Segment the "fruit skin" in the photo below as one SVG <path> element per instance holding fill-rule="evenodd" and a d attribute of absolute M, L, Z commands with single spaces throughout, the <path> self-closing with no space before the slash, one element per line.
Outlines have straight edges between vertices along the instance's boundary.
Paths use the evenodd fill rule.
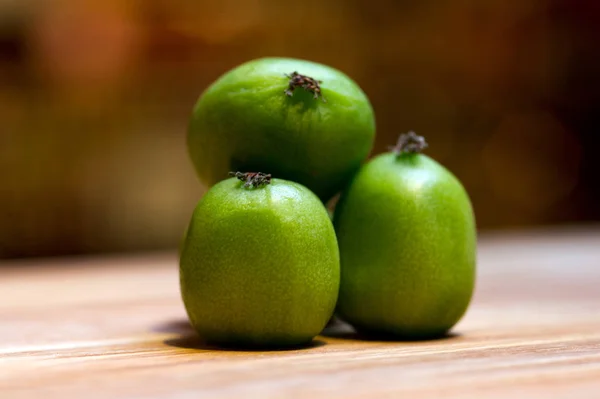
<path fill-rule="evenodd" d="M 301 183 L 318 195 L 324 203 L 346 185 L 368 156 L 374 143 L 375 121 L 373 110 L 367 97 L 358 85 L 346 75 L 336 69 L 310 61 L 287 58 L 262 58 L 244 63 L 221 76 L 200 96 L 194 108 L 188 131 L 188 151 L 200 180 L 209 187 L 224 179 L 230 170 L 267 171 L 277 177 Z M 297 87 L 291 97 L 285 95 L 289 80 L 285 75 L 295 71 L 321 81 L 323 100 L 313 98 L 313 94 Z"/>
<path fill-rule="evenodd" d="M 260 347 L 280 347 L 300 345 L 310 342 L 323 329 L 333 312 L 338 295 L 340 274 L 339 253 L 334 229 L 324 206 L 315 195 L 301 184 L 273 178 L 270 185 L 246 190 L 241 181 L 231 178 L 217 184 L 207 192 L 195 209 L 188 231 L 180 262 L 180 283 L 182 296 L 191 324 L 207 342 L 225 346 Z"/>
<path fill-rule="evenodd" d="M 339 240 L 342 274 L 339 298 L 336 313 L 363 333 L 409 339 L 425 339 L 444 335 L 460 320 L 468 307 L 473 293 L 476 275 L 476 231 L 474 214 L 466 191 L 454 175 L 430 157 L 417 153 L 404 153 L 398 157 L 395 153 L 385 153 L 374 158 L 363 167 L 341 198 L 334 217 L 334 223 Z"/>

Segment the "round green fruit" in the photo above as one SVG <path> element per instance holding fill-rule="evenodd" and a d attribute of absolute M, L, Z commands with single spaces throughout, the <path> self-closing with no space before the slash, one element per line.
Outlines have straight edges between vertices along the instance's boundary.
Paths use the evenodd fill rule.
<path fill-rule="evenodd" d="M 377 156 L 363 167 L 341 198 L 334 216 L 334 223 L 339 240 L 342 274 L 337 313 L 361 332 L 374 335 L 385 335 L 403 339 L 424 339 L 445 335 L 462 317 L 471 301 L 476 275 L 476 229 L 474 216 L 468 195 L 457 178 L 436 161 L 420 152 L 426 145 L 424 139 L 411 132 L 400 137 L 395 151 Z"/>
<path fill-rule="evenodd" d="M 373 110 L 367 97 L 358 85 L 346 75 L 331 67 L 309 61 L 286 58 L 263 58 L 245 63 L 224 74 L 203 93 L 196 103 L 188 130 L 188 150 L 200 180 L 208 186 L 226 178 L 229 170 L 266 170 L 280 178 L 298 182 L 309 188 L 325 203 L 346 185 L 369 154 L 374 143 L 375 123 Z"/>
<path fill-rule="evenodd" d="M 322 203 L 312 192 L 302 185 L 261 174 L 239 173 L 238 179 L 232 178 L 219 182 L 208 191 L 195 208 L 188 230 L 180 261 L 180 283 L 182 298 L 191 324 L 206 342 L 225 346 L 280 347 L 301 345 L 309 342 L 320 333 L 333 313 L 339 289 L 340 275 L 339 253 L 334 228 Z"/>

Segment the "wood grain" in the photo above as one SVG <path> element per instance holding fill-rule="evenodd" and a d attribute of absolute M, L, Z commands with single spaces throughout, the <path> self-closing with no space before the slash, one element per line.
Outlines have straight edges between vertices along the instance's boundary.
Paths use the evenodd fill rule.
<path fill-rule="evenodd" d="M 151 254 L 126 257 L 80 258 L 14 262 L 0 267 L 0 398 L 239 398 L 493 398 L 516 397 L 539 398 L 600 398 L 600 228 L 583 228 L 483 235 L 480 241 L 478 286 L 471 308 L 449 338 L 419 342 L 389 342 L 360 340 L 347 325 L 337 325 L 324 332 L 309 348 L 267 352 L 222 350 L 203 346 L 189 327 L 179 297 L 175 254 Z"/>

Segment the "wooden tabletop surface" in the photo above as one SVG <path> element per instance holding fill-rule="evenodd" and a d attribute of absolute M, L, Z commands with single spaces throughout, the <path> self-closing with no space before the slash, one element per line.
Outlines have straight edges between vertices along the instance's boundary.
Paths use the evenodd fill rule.
<path fill-rule="evenodd" d="M 0 265 L 0 398 L 82 399 L 105 398 L 389 398 L 600 398 L 600 228 L 580 228 L 509 233 L 482 234 L 479 247 L 479 272 L 476 294 L 468 312 L 449 338 L 422 342 L 388 342 L 360 340 L 345 326 L 336 326 L 317 338 L 311 347 L 296 350 L 264 352 L 220 350 L 203 346 L 188 326 L 178 291 L 176 254 L 152 254 L 123 257 L 81 258 L 10 262 Z"/>

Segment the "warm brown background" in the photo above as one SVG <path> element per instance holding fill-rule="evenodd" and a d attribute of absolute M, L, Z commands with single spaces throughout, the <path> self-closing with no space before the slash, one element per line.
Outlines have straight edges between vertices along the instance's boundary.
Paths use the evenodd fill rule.
<path fill-rule="evenodd" d="M 393 143 L 399 133 L 412 129 L 428 137 L 431 154 L 457 174 L 471 194 L 481 229 L 600 220 L 600 162 L 598 158 L 600 101 L 600 3 L 594 0 L 448 1 L 305 0 L 301 1 L 259 0 L 238 1 L 160 0 L 0 0 L 0 258 L 175 248 L 194 205 L 204 190 L 195 179 L 185 151 L 185 130 L 191 109 L 200 92 L 223 72 L 248 59 L 270 55 L 306 58 L 332 65 L 351 75 L 369 95 L 377 112 L 378 135 L 376 153 Z"/>

